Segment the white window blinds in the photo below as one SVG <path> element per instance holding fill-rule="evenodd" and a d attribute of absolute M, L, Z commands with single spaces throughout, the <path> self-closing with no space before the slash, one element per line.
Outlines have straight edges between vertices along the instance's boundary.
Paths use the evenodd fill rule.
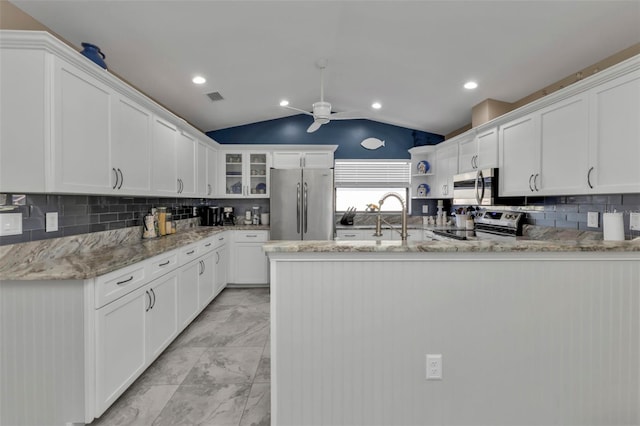
<path fill-rule="evenodd" d="M 336 160 L 334 168 L 335 187 L 376 187 L 380 188 L 391 187 L 410 187 L 411 179 L 411 161 L 399 160 Z"/>

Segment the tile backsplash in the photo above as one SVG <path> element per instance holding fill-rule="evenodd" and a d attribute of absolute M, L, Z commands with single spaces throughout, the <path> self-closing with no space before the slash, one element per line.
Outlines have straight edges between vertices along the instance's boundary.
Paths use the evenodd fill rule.
<path fill-rule="evenodd" d="M 199 199 L 141 197 L 41 194 L 27 194 L 25 205 L 15 207 L 11 213 L 21 213 L 23 218 L 23 231 L 22 235 L 0 236 L 0 245 L 19 243 L 123 228 L 141 226 L 143 217 L 153 207 L 166 206 L 176 220 L 193 217 L 193 206 L 208 205 L 234 206 L 238 215 L 243 215 L 245 210 L 257 205 L 261 207 L 262 212 L 269 212 L 269 199 L 227 199 L 221 200 Z M 58 212 L 58 231 L 45 233 L 45 214 L 49 212 Z"/>

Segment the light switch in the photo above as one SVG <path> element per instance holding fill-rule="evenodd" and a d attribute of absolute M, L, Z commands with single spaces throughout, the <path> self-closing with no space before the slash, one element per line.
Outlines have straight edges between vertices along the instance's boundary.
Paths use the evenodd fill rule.
<path fill-rule="evenodd" d="M 58 231 L 58 213 L 56 212 L 48 212 L 50 213 L 46 213 L 46 223 L 45 228 L 46 226 L 46 232 L 53 232 Z"/>
<path fill-rule="evenodd" d="M 4 213 L 0 215 L 0 236 L 17 235 L 22 234 L 22 213 Z"/>

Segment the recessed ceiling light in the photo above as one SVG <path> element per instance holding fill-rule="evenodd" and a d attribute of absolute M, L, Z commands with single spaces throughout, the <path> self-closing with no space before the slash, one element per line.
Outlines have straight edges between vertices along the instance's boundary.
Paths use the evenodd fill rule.
<path fill-rule="evenodd" d="M 280 106 L 284 106 L 282 107 L 289 105 L 289 101 L 287 100 L 283 100 L 280 102 Z"/>
<path fill-rule="evenodd" d="M 464 84 L 464 88 L 469 90 L 474 89 L 478 87 L 478 85 L 476 82 L 472 81 L 469 81 Z"/>
<path fill-rule="evenodd" d="M 382 105 L 378 102 L 375 102 L 370 106 L 375 109 L 380 109 Z"/>
<path fill-rule="evenodd" d="M 200 76 L 195 76 L 192 80 L 193 83 L 196 84 L 203 84 L 207 81 L 206 80 L 204 77 Z"/>

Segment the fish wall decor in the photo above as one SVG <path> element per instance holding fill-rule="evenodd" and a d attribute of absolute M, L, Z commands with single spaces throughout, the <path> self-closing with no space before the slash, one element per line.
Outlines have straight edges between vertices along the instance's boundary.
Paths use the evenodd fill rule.
<path fill-rule="evenodd" d="M 385 141 L 375 138 L 371 137 L 373 138 L 368 138 L 362 141 L 361 144 L 362 147 L 369 150 L 375 150 L 381 147 L 385 147 Z"/>

